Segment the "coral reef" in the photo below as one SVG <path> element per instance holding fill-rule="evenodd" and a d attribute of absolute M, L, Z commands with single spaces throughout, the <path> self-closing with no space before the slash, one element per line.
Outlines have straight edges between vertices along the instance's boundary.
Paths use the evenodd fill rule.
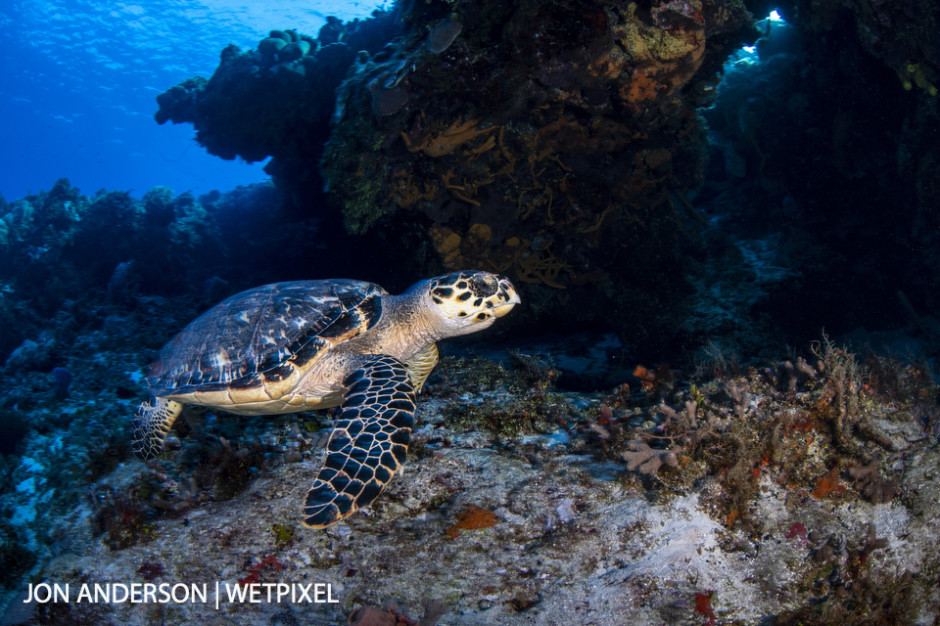
<path fill-rule="evenodd" d="M 375 508 L 327 533 L 299 532 L 297 503 L 319 464 L 330 420 L 322 414 L 256 418 L 187 410 L 169 437 L 167 453 L 146 464 L 130 458 L 127 431 L 134 404 L 144 395 L 143 372 L 164 340 L 200 310 L 248 281 L 261 282 L 272 235 L 259 224 L 258 211 L 271 197 L 271 188 L 198 198 L 155 188 L 141 202 L 112 191 L 87 199 L 62 181 L 53 191 L 12 202 L 3 218 L 13 234 L 3 245 L 24 269 L 5 268 L 9 310 L 32 312 L 5 330 L 11 353 L 0 375 L 0 424 L 4 427 L 0 511 L 3 602 L 13 607 L 27 582 L 83 583 L 210 580 L 252 586 L 301 580 L 333 585 L 337 605 L 224 604 L 219 616 L 211 605 L 55 604 L 26 606 L 26 618 L 48 623 L 185 623 L 247 614 L 257 620 L 344 623 L 353 618 L 445 614 L 449 623 L 588 620 L 603 623 L 704 620 L 846 621 L 873 615 L 886 622 L 914 622 L 940 607 L 936 589 L 936 471 L 940 408 L 928 365 L 857 353 L 824 336 L 801 353 L 748 365 L 716 350 L 691 375 L 664 364 L 643 368 L 613 339 L 581 336 L 570 354 L 557 336 L 546 346 L 520 343 L 499 362 L 447 355 L 424 387 L 406 475 Z M 465 138 L 451 155 L 500 135 L 463 119 L 428 141 L 411 141 L 415 156 Z M 82 264 L 110 220 L 121 221 L 123 241 Z M 32 291 L 24 276 L 71 277 L 54 292 Z M 279 252 L 315 260 L 316 246 Z M 483 240 L 494 235 L 482 222 L 466 236 Z M 930 331 L 930 317 L 914 316 L 911 328 Z M 291 255 L 267 266 L 281 278 Z M 576 392 L 558 385 L 570 379 L 589 391 Z M 158 276 L 158 267 L 177 268 L 178 276 Z M 311 239 L 308 229 L 284 236 Z"/>
<path fill-rule="evenodd" d="M 144 290 L 160 292 L 171 291 L 178 280 L 204 280 L 210 276 L 195 268 L 201 265 L 211 268 L 212 262 L 225 254 L 214 219 L 191 195 L 185 194 L 175 198 L 170 190 L 155 187 L 140 202 L 124 192 L 100 192 L 94 197 L 83 196 L 63 178 L 48 191 L 15 200 L 2 218 L 4 236 L 0 242 L 0 281 L 4 286 L 0 315 L 4 323 L 0 341 L 0 353 L 8 354 L 26 339 L 32 342 L 20 345 L 25 350 L 42 349 L 46 357 L 33 356 L 16 366 L 52 368 L 61 343 L 69 341 L 76 327 L 89 321 L 77 315 L 76 301 L 95 299 L 101 291 L 109 290 L 113 299 L 135 299 Z M 51 318 L 57 320 L 37 342 L 35 338 Z"/>
<path fill-rule="evenodd" d="M 595 324 L 617 331 L 633 349 L 662 350 L 683 339 L 693 255 L 705 226 L 683 195 L 702 181 L 705 133 L 694 109 L 717 81 L 719 68 L 734 46 L 757 36 L 741 0 L 671 1 L 648 7 L 629 2 L 572 6 L 550 0 L 524 4 L 434 2 L 403 4 L 363 22 L 328 21 L 316 38 L 291 31 L 274 31 L 249 52 L 227 48 L 212 79 L 191 79 L 160 95 L 157 121 L 193 122 L 200 142 L 216 155 L 254 160 L 274 156 L 268 167 L 286 202 L 308 215 L 321 204 L 323 186 L 341 213 L 318 212 L 320 216 L 341 217 L 352 234 L 365 234 L 375 256 L 389 258 L 416 276 L 456 267 L 478 267 L 507 273 L 524 284 L 536 323 L 555 324 L 559 318 Z"/>
<path fill-rule="evenodd" d="M 74 340 L 76 332 L 91 325 L 114 337 L 128 333 L 121 323 L 128 310 L 149 306 L 151 296 L 187 294 L 208 305 L 235 291 L 279 278 L 309 278 L 312 263 L 325 277 L 358 268 L 354 250 L 338 231 L 329 238 L 337 247 L 326 247 L 320 229 L 324 221 L 292 214 L 279 208 L 279 193 L 269 184 L 240 188 L 226 194 L 214 193 L 198 198 L 188 193 L 176 195 L 166 187 L 154 187 L 139 200 L 124 192 L 100 191 L 93 197 L 83 195 L 62 178 L 51 189 L 13 201 L 0 218 L 0 358 L 10 368 L 49 372 L 62 365 L 62 348 Z M 60 394 L 68 391 L 63 372 L 58 373 Z"/>
<path fill-rule="evenodd" d="M 937 261 L 940 253 L 936 8 L 922 0 L 860 3 L 853 0 L 785 0 L 779 8 L 791 25 L 760 24 L 759 65 L 740 55 L 718 84 L 717 73 L 734 46 L 758 36 L 743 3 L 724 0 L 661 0 L 643 3 L 510 3 L 421 0 L 359 24 L 330 19 L 315 37 L 274 30 L 249 52 L 227 48 L 212 79 L 193 78 L 161 95 L 158 121 L 192 122 L 206 148 L 227 158 L 266 158 L 277 183 L 197 198 L 156 187 L 139 200 L 120 190 L 84 196 L 62 179 L 51 190 L 0 205 L 0 480 L 0 599 L 9 621 L 80 624 L 213 623 L 631 623 L 932 623 L 940 612 L 940 562 L 936 550 L 940 409 L 934 362 L 940 343 Z M 145 393 L 143 371 L 167 337 L 211 303 L 252 284 L 303 277 L 358 276 L 396 286 L 435 268 L 475 266 L 507 272 L 525 286 L 525 330 L 591 327 L 568 353 L 557 336 L 517 344 L 497 362 L 449 346 L 421 396 L 406 475 L 362 515 L 322 532 L 301 531 L 296 506 L 322 459 L 330 418 L 321 412 L 260 419 L 189 409 L 178 422 L 163 455 L 145 464 L 130 457 L 127 431 L 133 407 Z M 255 589 L 278 583 L 327 584 L 338 603 L 22 604 L 26 584 L 213 581 Z M 867 350 L 883 336 L 906 361 Z M 879 334 L 850 329 L 907 323 L 905 333 Z M 326 211 L 321 194 L 320 158 L 336 211 Z M 746 6 L 760 16 L 771 7 L 753 0 Z"/>
<path fill-rule="evenodd" d="M 938 27 L 936 8 L 929 0 L 907 0 L 895 3 L 889 2 L 860 3 L 850 0 L 829 0 L 822 2 L 807 2 L 803 0 L 792 0 L 781 5 L 786 18 L 793 20 L 810 33 L 838 31 L 845 27 L 853 32 L 852 40 L 870 54 L 895 72 L 904 90 L 910 90 L 915 86 L 931 97 L 938 95 L 936 85 L 940 79 L 940 52 L 936 45 L 935 34 Z"/>
<path fill-rule="evenodd" d="M 242 51 L 231 44 L 221 52 L 219 65 L 211 78 L 192 77 L 157 96 L 158 109 L 155 115 L 156 122 L 192 123 L 196 131 L 196 139 L 210 153 L 229 160 L 238 157 L 250 162 L 273 157 L 266 169 L 290 195 L 302 196 L 305 207 L 322 185 L 317 165 L 329 132 L 329 123 L 333 110 L 336 89 L 359 50 L 375 52 L 396 34 L 394 14 L 376 11 L 371 19 L 344 24 L 334 18 L 322 27 L 316 38 L 290 29 L 273 31 L 252 50 Z"/>
<path fill-rule="evenodd" d="M 755 0 L 670 0 L 572 6 L 548 0 L 524 4 L 432 0 L 400 4 L 370 20 L 346 24 L 331 18 L 315 38 L 290 30 L 270 32 L 253 51 L 226 50 L 212 79 L 193 78 L 161 95 L 158 121 L 193 122 L 200 140 L 214 153 L 251 159 L 274 155 L 268 168 L 295 214 L 316 217 L 334 232 L 342 222 L 383 266 L 374 278 L 395 288 L 398 274 L 434 274 L 446 267 L 473 266 L 507 272 L 524 285 L 532 329 L 544 330 L 565 321 L 616 331 L 631 350 L 649 358 L 722 335 L 723 348 L 748 350 L 775 337 L 778 344 L 803 340 L 824 325 L 838 333 L 898 316 L 894 276 L 904 276 L 908 311 L 921 315 L 938 309 L 935 266 L 939 251 L 935 145 L 937 141 L 935 10 L 924 0 L 867 4 L 846 0 L 766 2 Z M 736 47 L 761 35 L 756 45 L 761 63 L 747 71 L 721 69 Z M 785 315 L 786 305 L 812 294 L 814 315 Z M 750 15 L 766 15 L 775 7 L 789 22 L 764 20 L 754 29 Z M 320 169 L 335 210 L 326 209 Z M 858 249 L 872 253 L 859 272 Z M 706 165 L 706 132 L 711 132 L 711 157 Z"/>

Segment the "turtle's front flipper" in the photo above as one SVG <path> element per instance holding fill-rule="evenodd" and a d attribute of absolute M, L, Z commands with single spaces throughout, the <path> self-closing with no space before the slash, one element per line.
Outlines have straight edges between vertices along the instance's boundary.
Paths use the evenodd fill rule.
<path fill-rule="evenodd" d="M 336 416 L 334 428 L 327 446 L 327 457 L 307 495 L 303 511 L 304 525 L 313 528 L 323 528 L 345 518 L 375 500 L 405 460 L 415 409 L 415 392 L 404 365 L 396 359 L 386 356 L 370 356 L 344 380 L 345 399 Z"/>
<path fill-rule="evenodd" d="M 158 397 L 151 402 L 145 402 L 140 405 L 135 413 L 131 446 L 134 453 L 142 459 L 149 459 L 155 457 L 162 452 L 165 439 L 184 406 L 178 402 Z"/>

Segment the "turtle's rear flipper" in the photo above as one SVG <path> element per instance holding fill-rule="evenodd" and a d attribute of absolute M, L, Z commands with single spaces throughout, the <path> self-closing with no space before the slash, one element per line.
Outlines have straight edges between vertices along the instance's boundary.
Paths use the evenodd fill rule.
<path fill-rule="evenodd" d="M 178 402 L 157 397 L 151 402 L 145 402 L 140 405 L 135 413 L 131 446 L 134 454 L 143 459 L 153 458 L 162 452 L 165 439 L 184 406 Z"/>
<path fill-rule="evenodd" d="M 415 392 L 403 363 L 389 356 L 370 356 L 344 380 L 345 399 L 336 416 L 334 428 L 327 446 L 327 457 L 307 495 L 303 511 L 304 525 L 313 528 L 323 528 L 345 518 L 375 500 L 405 460 L 415 409 Z"/>

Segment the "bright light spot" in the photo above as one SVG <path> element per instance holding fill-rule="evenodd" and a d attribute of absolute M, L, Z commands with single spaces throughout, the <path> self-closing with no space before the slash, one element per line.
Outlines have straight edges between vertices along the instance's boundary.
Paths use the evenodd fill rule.
<path fill-rule="evenodd" d="M 752 54 L 756 52 L 756 46 L 743 46 L 743 50 L 749 54 Z"/>
<path fill-rule="evenodd" d="M 783 19 L 780 15 L 777 10 L 772 10 L 767 18 L 771 21 L 780 21 L 780 22 L 784 21 Z"/>

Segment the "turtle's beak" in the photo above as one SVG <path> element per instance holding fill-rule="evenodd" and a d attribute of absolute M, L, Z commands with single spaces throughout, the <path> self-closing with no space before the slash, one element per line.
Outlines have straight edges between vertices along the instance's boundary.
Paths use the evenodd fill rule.
<path fill-rule="evenodd" d="M 499 318 L 504 316 L 509 313 L 512 309 L 514 305 L 521 301 L 517 299 L 513 302 L 503 304 L 496 307 L 492 311 L 495 317 Z"/>
<path fill-rule="evenodd" d="M 509 313 L 515 305 L 522 302 L 511 282 L 506 277 L 499 277 L 499 283 L 498 292 L 494 299 L 495 301 L 492 307 L 492 313 L 497 318 L 502 317 Z"/>

